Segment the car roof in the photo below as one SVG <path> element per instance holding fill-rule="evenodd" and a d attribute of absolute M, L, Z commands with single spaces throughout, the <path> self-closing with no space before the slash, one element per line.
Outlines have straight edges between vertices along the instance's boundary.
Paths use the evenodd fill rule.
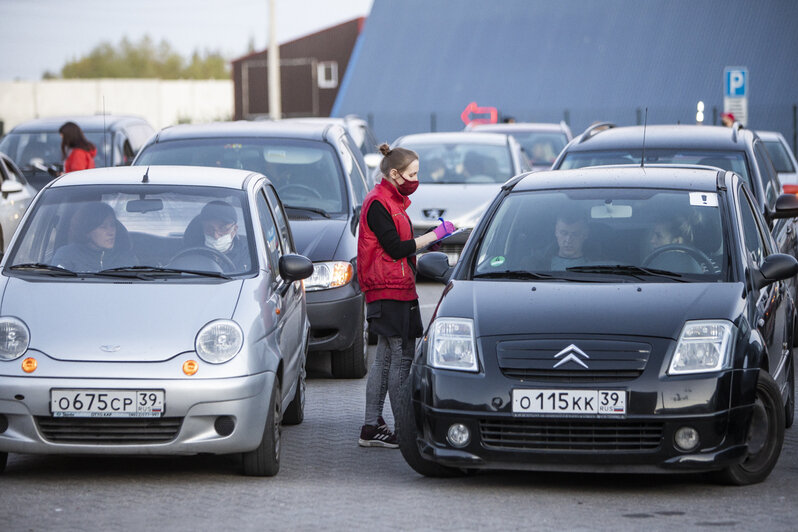
<path fill-rule="evenodd" d="M 469 131 L 510 133 L 517 132 L 546 132 L 567 133 L 561 124 L 551 123 L 518 122 L 514 123 L 477 124 L 469 124 Z"/>
<path fill-rule="evenodd" d="M 540 171 L 519 176 L 518 182 L 513 188 L 513 192 L 520 191 L 551 189 L 610 188 L 647 188 L 689 190 L 711 192 L 717 191 L 718 174 L 725 171 L 708 167 L 661 165 L 641 167 L 637 165 L 619 165 L 617 166 L 602 166 L 565 170 Z M 508 184 L 517 179 L 513 177 Z"/>
<path fill-rule="evenodd" d="M 779 141 L 784 140 L 786 143 L 786 140 L 783 135 L 779 132 L 775 131 L 765 131 L 757 130 L 756 133 L 762 140 L 771 141 Z"/>
<path fill-rule="evenodd" d="M 245 188 L 245 184 L 251 176 L 259 176 L 260 174 L 245 170 L 209 167 L 153 165 L 154 166 L 134 166 L 102 168 L 72 172 L 55 179 L 49 186 L 54 188 L 64 186 L 106 184 L 110 185 L 119 184 L 131 185 L 132 184 L 183 185 L 208 186 L 241 189 Z M 143 179 L 146 173 L 147 184 Z"/>
<path fill-rule="evenodd" d="M 15 126 L 11 131 L 15 133 L 40 132 L 56 132 L 65 122 L 72 121 L 79 125 L 82 130 L 87 131 L 102 131 L 108 129 L 112 129 L 130 122 L 134 122 L 148 124 L 144 118 L 132 115 L 78 115 L 64 116 L 40 118 L 26 121 Z"/>
<path fill-rule="evenodd" d="M 287 121 L 240 121 L 218 122 L 203 124 L 184 124 L 167 127 L 159 131 L 154 142 L 184 139 L 216 138 L 225 137 L 256 137 L 289 138 L 324 141 L 327 130 L 335 126 L 328 123 L 310 123 Z"/>
<path fill-rule="evenodd" d="M 566 147 L 567 151 L 581 151 L 608 150 L 621 148 L 640 149 L 643 144 L 643 134 L 645 129 L 645 148 L 683 148 L 716 149 L 734 151 L 743 151 L 754 134 L 751 130 L 742 129 L 738 130 L 732 128 L 719 126 L 677 125 L 650 125 L 648 126 L 635 126 L 613 127 L 578 136 Z"/>
<path fill-rule="evenodd" d="M 459 131 L 461 132 L 442 132 L 422 133 L 406 135 L 398 138 L 395 142 L 395 146 L 401 146 L 407 143 L 422 144 L 457 143 L 468 144 L 478 144 L 499 145 L 503 146 L 507 144 L 508 135 L 503 133 L 492 133 L 490 132 L 482 133 Z"/>

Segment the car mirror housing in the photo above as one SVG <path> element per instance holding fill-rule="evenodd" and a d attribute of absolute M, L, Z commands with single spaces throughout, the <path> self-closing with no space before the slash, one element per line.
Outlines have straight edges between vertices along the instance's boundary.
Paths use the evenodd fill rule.
<path fill-rule="evenodd" d="M 798 217 L 798 195 L 792 194 L 782 194 L 776 199 L 775 208 L 772 214 L 772 218 L 776 219 L 779 218 L 793 218 Z"/>
<path fill-rule="evenodd" d="M 292 282 L 308 278 L 313 274 L 314 270 L 313 262 L 305 256 L 293 254 L 286 254 L 279 258 L 279 268 L 280 276 L 288 282 Z"/>
<path fill-rule="evenodd" d="M 432 279 L 436 281 L 444 283 L 448 282 L 450 276 L 453 269 L 449 264 L 447 255 L 441 252 L 429 252 L 418 257 L 418 272 L 422 275 Z"/>
<path fill-rule="evenodd" d="M 369 153 L 364 155 L 364 160 L 366 164 L 369 168 L 377 168 L 382 160 L 382 155 L 375 153 Z"/>
<path fill-rule="evenodd" d="M 7 180 L 2 182 L 2 185 L 0 185 L 0 191 L 4 194 L 21 192 L 24 188 L 20 182 Z"/>
<path fill-rule="evenodd" d="M 787 279 L 798 274 L 798 261 L 794 256 L 778 253 L 769 255 L 764 261 L 755 276 L 757 288 L 761 288 L 774 282 Z"/>

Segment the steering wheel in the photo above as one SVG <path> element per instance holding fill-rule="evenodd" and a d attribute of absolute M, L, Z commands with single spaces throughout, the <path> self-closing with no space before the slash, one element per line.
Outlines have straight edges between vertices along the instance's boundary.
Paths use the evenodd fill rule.
<path fill-rule="evenodd" d="M 321 194 L 316 190 L 308 186 L 300 184 L 290 183 L 279 188 L 278 191 L 280 193 L 285 193 L 292 189 L 296 189 L 303 196 L 309 194 L 319 199 L 323 199 Z"/>
<path fill-rule="evenodd" d="M 679 244 L 669 244 L 656 249 L 643 259 L 642 265 L 647 268 L 653 261 L 661 255 L 671 252 L 683 252 L 695 260 L 704 272 L 714 272 L 714 266 L 713 261 L 704 253 L 698 249 L 690 246 Z"/>
<path fill-rule="evenodd" d="M 179 258 L 190 255 L 204 255 L 209 257 L 225 271 L 232 271 L 236 270 L 236 266 L 230 258 L 229 258 L 223 253 L 207 247 L 201 246 L 197 246 L 184 249 L 173 256 L 169 263 L 170 264 L 174 263 Z"/>

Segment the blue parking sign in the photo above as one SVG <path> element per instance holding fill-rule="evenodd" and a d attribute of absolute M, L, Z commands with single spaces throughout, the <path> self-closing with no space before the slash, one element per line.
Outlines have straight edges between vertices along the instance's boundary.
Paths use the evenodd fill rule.
<path fill-rule="evenodd" d="M 747 93 L 747 78 L 748 72 L 746 68 L 734 67 L 727 67 L 724 71 L 724 93 L 725 97 L 746 97 Z"/>

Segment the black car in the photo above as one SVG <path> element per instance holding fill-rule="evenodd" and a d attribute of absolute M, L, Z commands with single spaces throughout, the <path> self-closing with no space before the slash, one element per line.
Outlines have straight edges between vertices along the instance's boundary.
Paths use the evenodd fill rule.
<path fill-rule="evenodd" d="M 792 423 L 794 408 L 794 364 L 792 350 L 795 304 L 783 281 L 798 273 L 797 259 L 778 251 L 752 194 L 736 174 L 711 168 L 665 166 L 609 167 L 523 174 L 505 184 L 466 244 L 461 260 L 450 273 L 444 254 L 431 253 L 419 258 L 419 272 L 449 281 L 414 359 L 398 423 L 399 444 L 406 461 L 421 474 L 437 476 L 484 468 L 560 470 L 697 471 L 717 470 L 731 483 L 744 484 L 763 481 L 778 461 L 786 427 Z M 798 198 L 786 195 L 777 201 L 771 215 L 776 218 L 798 216 Z M 665 227 L 675 234 L 665 239 Z"/>
<path fill-rule="evenodd" d="M 310 352 L 332 351 L 332 374 L 342 378 L 359 378 L 367 373 L 367 323 L 365 319 L 365 300 L 357 280 L 357 231 L 361 206 L 367 192 L 364 175 L 355 155 L 352 140 L 343 128 L 337 125 L 260 121 L 239 121 L 196 125 L 180 125 L 162 129 L 143 147 L 133 165 L 183 165 L 239 168 L 258 172 L 267 176 L 274 185 L 286 211 L 298 252 L 314 262 L 314 274 L 303 282 L 307 293 L 307 310 L 311 325 Z"/>
<path fill-rule="evenodd" d="M 22 170 L 29 183 L 39 190 L 63 169 L 63 162 L 59 129 L 65 122 L 72 121 L 79 125 L 88 140 L 96 146 L 95 167 L 123 166 L 131 164 L 137 152 L 154 132 L 153 128 L 145 119 L 136 116 L 118 115 L 82 115 L 44 118 L 27 121 L 14 127 L 0 141 L 0 150 L 10 156 Z"/>

